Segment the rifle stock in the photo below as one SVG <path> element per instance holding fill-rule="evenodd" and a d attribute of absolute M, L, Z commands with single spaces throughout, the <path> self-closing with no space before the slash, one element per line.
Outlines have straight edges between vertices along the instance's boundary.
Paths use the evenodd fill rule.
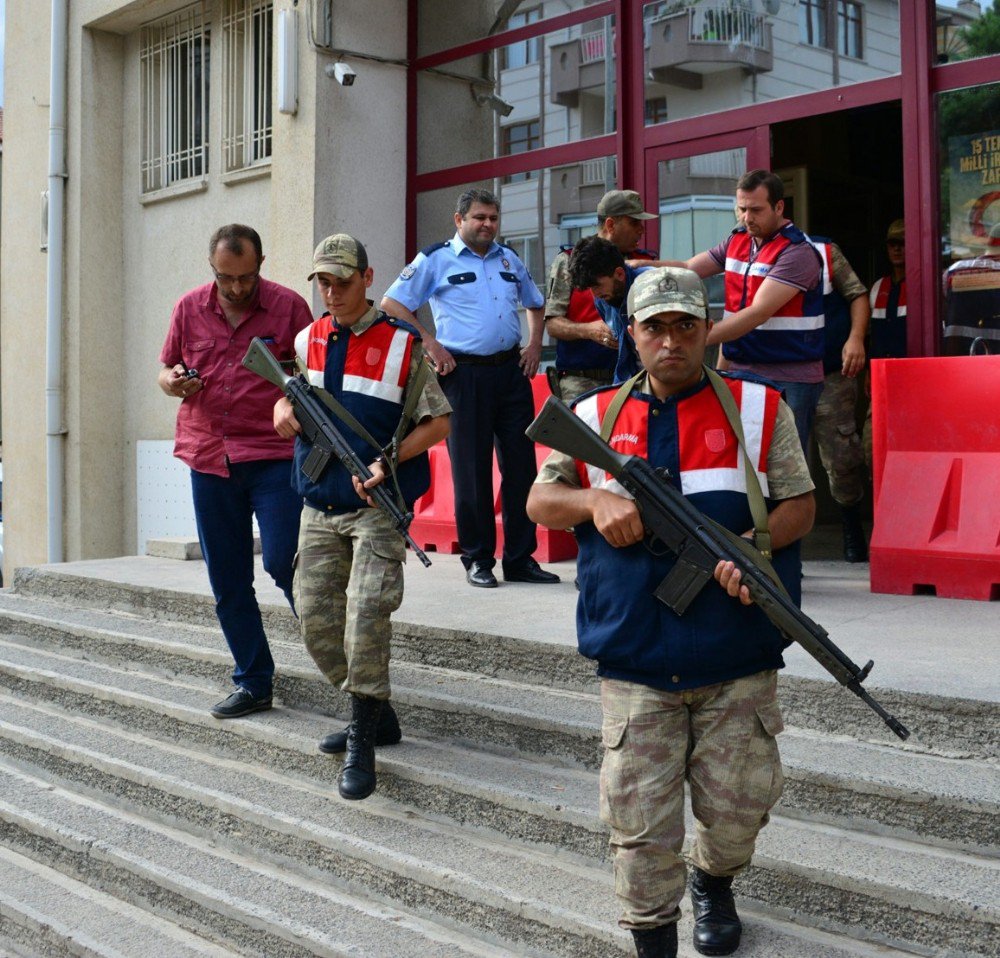
<path fill-rule="evenodd" d="M 332 458 L 336 457 L 350 473 L 364 483 L 374 474 L 356 454 L 331 419 L 332 410 L 323 398 L 325 394 L 300 377 L 289 376 L 261 339 L 254 337 L 242 363 L 245 367 L 278 387 L 293 405 L 304 437 L 312 446 L 302 466 L 303 473 L 315 483 L 319 480 Z M 397 529 L 423 565 L 428 568 L 432 563 L 410 535 L 408 529 L 413 517 L 412 513 L 403 511 L 386 489 L 384 482 L 369 490 L 369 495 L 392 519 Z"/>
<path fill-rule="evenodd" d="M 678 557 L 673 568 L 653 594 L 680 616 L 713 576 L 718 561 L 732 561 L 740 568 L 751 597 L 773 624 L 789 641 L 797 642 L 837 680 L 873 709 L 899 738 L 905 740 L 910 732 L 871 697 L 861 685 L 874 664 L 870 661 L 861 669 L 831 640 L 825 630 L 791 601 L 771 567 L 749 542 L 705 516 L 642 457 L 619 454 L 557 398 L 549 397 L 526 433 L 531 438 L 576 459 L 599 467 L 614 477 L 636 503 L 652 544 L 660 542 Z"/>

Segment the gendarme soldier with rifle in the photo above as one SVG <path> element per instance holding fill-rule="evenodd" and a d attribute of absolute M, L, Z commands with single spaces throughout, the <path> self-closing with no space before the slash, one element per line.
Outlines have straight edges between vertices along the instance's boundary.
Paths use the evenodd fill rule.
<path fill-rule="evenodd" d="M 622 926 L 631 929 L 640 958 L 664 958 L 677 955 L 677 925 L 688 871 L 682 858 L 684 781 L 689 781 L 697 831 L 689 855 L 695 950 L 707 955 L 727 955 L 737 949 L 742 931 L 730 888 L 733 877 L 750 862 L 757 836 L 781 792 L 783 780 L 775 737 L 783 727 L 776 695 L 777 670 L 783 666 L 784 637 L 752 599 L 734 562 L 720 563 L 714 573 L 722 588 L 710 583 L 693 596 L 680 616 L 653 593 L 676 564 L 668 550 L 647 550 L 642 514 L 609 472 L 555 452 L 545 462 L 529 499 L 529 515 L 552 529 L 575 527 L 579 543 L 578 639 L 581 653 L 597 660 L 601 687 L 605 755 L 600 778 L 602 819 L 609 824 Z M 589 394 L 577 403 L 575 413 L 621 453 L 641 456 L 661 470 L 698 509 L 735 534 L 752 536 L 764 553 L 770 552 L 779 578 L 796 603 L 800 593 L 799 539 L 810 530 L 814 515 L 813 487 L 791 412 L 774 389 L 749 379 L 726 377 L 713 385 L 703 365 L 709 321 L 705 289 L 695 273 L 677 267 L 645 271 L 635 282 L 628 297 L 630 327 L 643 369 L 632 381 Z M 745 439 L 745 455 L 737 438 L 738 429 Z"/>
<path fill-rule="evenodd" d="M 363 245 L 348 234 L 337 234 L 324 239 L 315 250 L 310 280 L 315 278 L 327 311 L 295 339 L 296 354 L 312 386 L 324 389 L 339 407 L 343 435 L 372 475 L 363 482 L 335 459 L 314 479 L 314 445 L 303 434 L 292 403 L 284 397 L 275 404 L 274 425 L 280 436 L 296 436 L 294 483 L 303 500 L 294 591 L 301 632 L 307 649 L 327 679 L 351 695 L 353 719 L 346 730 L 328 735 L 318 746 L 326 753 L 347 752 L 339 781 L 341 797 L 363 800 L 376 788 L 374 746 L 399 742 L 401 732 L 389 699 L 390 614 L 400 606 L 403 594 L 404 531 L 370 496 L 376 485 L 392 483 L 394 494 L 407 509 L 429 488 L 430 475 L 426 450 L 448 435 L 450 407 L 436 382 L 426 375 L 417 331 L 377 310 L 366 295 L 374 277 Z"/>

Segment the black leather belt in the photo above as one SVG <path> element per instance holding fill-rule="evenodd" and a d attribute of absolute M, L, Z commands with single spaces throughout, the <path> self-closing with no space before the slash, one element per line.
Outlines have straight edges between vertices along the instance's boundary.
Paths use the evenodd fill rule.
<path fill-rule="evenodd" d="M 613 378 L 613 370 L 605 369 L 592 369 L 574 370 L 560 369 L 556 371 L 560 378 L 566 376 L 576 376 L 611 383 Z"/>
<path fill-rule="evenodd" d="M 480 365 L 500 365 L 513 359 L 519 359 L 521 351 L 519 345 L 510 349 L 489 355 L 483 355 L 451 353 L 457 364 Z"/>

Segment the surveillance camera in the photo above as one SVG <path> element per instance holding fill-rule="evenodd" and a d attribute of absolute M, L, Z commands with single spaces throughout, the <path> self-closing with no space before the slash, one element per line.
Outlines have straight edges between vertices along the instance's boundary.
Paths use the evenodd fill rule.
<path fill-rule="evenodd" d="M 335 78 L 337 82 L 344 86 L 353 86 L 357 75 L 353 69 L 346 63 L 342 62 L 339 62 L 326 68 L 327 75 Z"/>
<path fill-rule="evenodd" d="M 474 93 L 475 102 L 481 106 L 489 106 L 496 112 L 502 116 L 507 117 L 513 112 L 514 106 L 503 99 L 494 93 Z"/>

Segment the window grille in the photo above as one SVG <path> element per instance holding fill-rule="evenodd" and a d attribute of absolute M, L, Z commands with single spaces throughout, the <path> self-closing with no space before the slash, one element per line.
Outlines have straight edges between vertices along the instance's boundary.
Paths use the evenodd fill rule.
<path fill-rule="evenodd" d="M 204 176 L 208 170 L 208 147 L 210 38 L 202 3 L 197 3 L 174 14 L 144 25 L 140 33 L 141 115 L 143 149 L 141 161 L 142 191 L 148 192 L 164 188 L 177 182 Z"/>
<path fill-rule="evenodd" d="M 224 80 L 223 113 L 223 168 L 227 172 L 248 168 L 269 160 L 272 154 L 272 66 L 273 0 L 226 0 L 223 24 L 223 72 Z"/>

